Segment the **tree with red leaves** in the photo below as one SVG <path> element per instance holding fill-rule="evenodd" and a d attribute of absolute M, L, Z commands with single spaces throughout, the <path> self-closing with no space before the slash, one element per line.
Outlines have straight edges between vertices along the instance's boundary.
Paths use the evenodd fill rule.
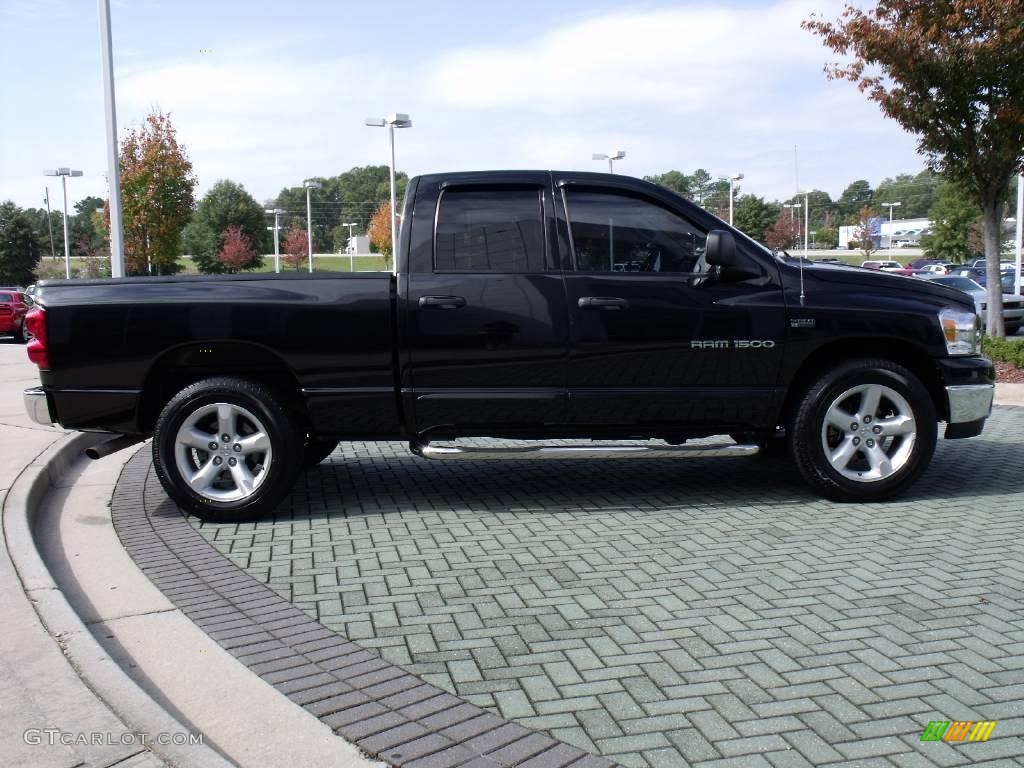
<path fill-rule="evenodd" d="M 253 268 L 259 264 L 258 256 L 251 240 L 238 225 L 230 225 L 223 231 L 223 246 L 217 257 L 226 272 L 231 273 Z"/>
<path fill-rule="evenodd" d="M 299 226 L 295 226 L 289 232 L 282 244 L 282 260 L 291 265 L 298 270 L 302 264 L 308 260 L 308 240 L 306 231 Z"/>
<path fill-rule="evenodd" d="M 1016 0 L 880 0 L 865 11 L 848 4 L 839 19 L 832 23 L 812 15 L 802 26 L 822 38 L 824 45 L 847 60 L 825 66 L 828 78 L 852 81 L 878 105 L 884 114 L 918 137 L 918 149 L 928 158 L 930 167 L 963 186 L 982 213 L 988 287 L 988 332 L 995 337 L 1005 336 L 999 273 L 1001 219 L 1013 176 L 1024 163 L 1024 1 Z"/>
<path fill-rule="evenodd" d="M 390 269 L 390 261 L 392 253 L 391 210 L 390 201 L 380 205 L 372 216 L 368 228 L 368 234 L 371 244 L 381 253 L 385 256 L 385 266 Z"/>
<path fill-rule="evenodd" d="M 765 243 L 774 250 L 786 250 L 794 247 L 798 241 L 801 233 L 801 227 L 795 218 L 792 211 L 781 210 L 774 225 L 765 233 Z"/>

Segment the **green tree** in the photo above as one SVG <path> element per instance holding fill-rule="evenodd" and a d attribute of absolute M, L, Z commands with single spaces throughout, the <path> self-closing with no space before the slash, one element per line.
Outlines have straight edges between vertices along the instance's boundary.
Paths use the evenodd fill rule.
<path fill-rule="evenodd" d="M 838 211 L 844 222 L 850 224 L 856 224 L 858 213 L 864 206 L 872 204 L 873 191 L 868 181 L 861 179 L 853 182 L 843 191 L 837 204 Z"/>
<path fill-rule="evenodd" d="M 734 222 L 735 226 L 750 237 L 762 243 L 766 243 L 766 235 L 774 226 L 781 210 L 779 204 L 766 202 L 763 198 L 749 194 L 739 197 L 734 207 Z"/>
<path fill-rule="evenodd" d="M 873 197 L 873 204 L 880 207 L 885 203 L 897 202 L 901 205 L 895 211 L 896 217 L 906 219 L 926 217 L 934 204 L 942 183 L 941 176 L 927 169 L 916 175 L 900 174 L 893 178 L 888 178 L 879 183 Z"/>
<path fill-rule="evenodd" d="M 94 257 L 100 255 L 102 251 L 106 249 L 107 239 L 107 232 L 103 224 L 102 212 L 98 215 L 97 211 L 104 209 L 104 200 L 95 196 L 87 196 L 74 205 L 75 215 L 69 220 L 69 231 L 73 255 L 84 257 Z"/>
<path fill-rule="evenodd" d="M 184 148 L 179 142 L 169 115 L 155 111 L 147 117 L 142 126 L 131 129 L 121 142 L 120 165 L 123 238 L 127 273 L 132 274 L 173 274 L 181 269 L 177 261 L 181 234 L 193 211 L 196 178 Z M 109 210 L 104 221 L 109 225 Z"/>
<path fill-rule="evenodd" d="M 221 273 L 227 269 L 225 261 L 218 257 L 223 250 L 225 235 L 231 227 L 238 228 L 247 239 L 257 255 L 254 260 L 232 263 L 231 270 L 256 268 L 262 265 L 262 255 L 272 248 L 267 228 L 267 221 L 263 206 L 240 184 L 230 180 L 220 180 L 214 184 L 206 195 L 201 199 L 191 220 L 182 233 L 181 244 L 184 251 L 192 257 L 198 269 L 205 274 Z"/>
<path fill-rule="evenodd" d="M 693 178 L 677 170 L 672 170 L 664 173 L 652 176 L 645 176 L 644 180 L 664 187 L 686 198 L 691 199 L 694 197 L 693 183 Z"/>
<path fill-rule="evenodd" d="M 334 230 L 343 222 L 356 222 L 360 231 L 365 231 L 374 213 L 381 204 L 390 200 L 390 174 L 388 166 L 357 167 L 333 177 L 318 177 L 314 180 L 321 182 L 321 188 L 312 190 L 310 194 L 314 250 L 319 251 L 330 250 L 334 243 Z M 282 189 L 274 204 L 287 211 L 281 226 L 306 225 L 306 190 L 302 185 Z M 409 177 L 400 171 L 396 176 L 396 193 L 400 202 L 405 192 Z"/>
<path fill-rule="evenodd" d="M 821 37 L 825 45 L 847 61 L 828 67 L 829 78 L 850 80 L 878 104 L 884 114 L 918 137 L 918 149 L 929 158 L 929 166 L 962 185 L 981 210 L 988 284 L 988 332 L 997 338 L 1005 336 L 999 275 L 1001 218 L 1011 178 L 1024 164 L 1024 7 L 1019 0 L 879 0 L 874 8 L 863 10 L 847 5 L 842 17 L 833 24 L 813 16 L 802 26 Z"/>
<path fill-rule="evenodd" d="M 968 193 L 957 183 L 948 183 L 943 186 L 938 198 L 929 213 L 929 217 L 932 223 L 932 233 L 922 237 L 921 243 L 927 257 L 959 262 L 967 260 L 977 253 L 979 243 L 977 235 L 980 222 L 980 212 Z"/>
<path fill-rule="evenodd" d="M 39 265 L 41 253 L 39 239 L 28 216 L 12 202 L 8 201 L 0 205 L 0 282 L 11 285 L 28 285 L 35 281 L 35 272 Z"/>

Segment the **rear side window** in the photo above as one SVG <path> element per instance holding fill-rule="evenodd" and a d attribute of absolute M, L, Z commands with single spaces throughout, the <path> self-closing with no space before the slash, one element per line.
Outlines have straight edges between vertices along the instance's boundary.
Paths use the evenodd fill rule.
<path fill-rule="evenodd" d="M 12 294 L 8 293 L 0 293 L 0 303 L 6 303 L 8 304 L 13 303 L 13 299 Z"/>
<path fill-rule="evenodd" d="M 487 187 L 444 190 L 439 205 L 435 237 L 434 266 L 436 272 L 503 272 L 508 273 L 541 272 L 545 270 L 545 257 L 542 198 L 540 188 L 492 189 Z"/>

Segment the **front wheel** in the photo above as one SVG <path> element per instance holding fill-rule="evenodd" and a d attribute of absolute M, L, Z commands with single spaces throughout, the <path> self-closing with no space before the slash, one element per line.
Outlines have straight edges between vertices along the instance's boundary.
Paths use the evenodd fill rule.
<path fill-rule="evenodd" d="M 903 366 L 883 359 L 862 359 L 843 364 L 826 373 L 805 393 L 798 406 L 789 436 L 791 452 L 800 471 L 813 490 L 829 499 L 848 502 L 878 501 L 898 495 L 916 481 L 925 470 L 933 454 L 937 437 L 937 416 L 930 395 L 917 377 Z"/>
<path fill-rule="evenodd" d="M 291 490 L 300 468 L 302 441 L 294 421 L 277 396 L 263 385 L 244 379 L 223 377 L 204 380 L 183 389 L 163 409 L 156 423 L 152 450 L 157 475 L 168 495 L 183 509 L 205 520 L 218 521 L 239 521 L 253 519 L 271 512 Z"/>

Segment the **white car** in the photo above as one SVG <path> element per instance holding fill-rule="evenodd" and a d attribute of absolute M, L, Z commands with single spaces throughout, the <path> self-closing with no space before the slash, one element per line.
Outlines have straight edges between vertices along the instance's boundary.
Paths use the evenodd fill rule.
<path fill-rule="evenodd" d="M 903 269 L 903 267 L 898 261 L 882 260 L 870 260 L 862 262 L 861 267 L 864 268 L 884 271 L 887 272 L 897 272 Z"/>

